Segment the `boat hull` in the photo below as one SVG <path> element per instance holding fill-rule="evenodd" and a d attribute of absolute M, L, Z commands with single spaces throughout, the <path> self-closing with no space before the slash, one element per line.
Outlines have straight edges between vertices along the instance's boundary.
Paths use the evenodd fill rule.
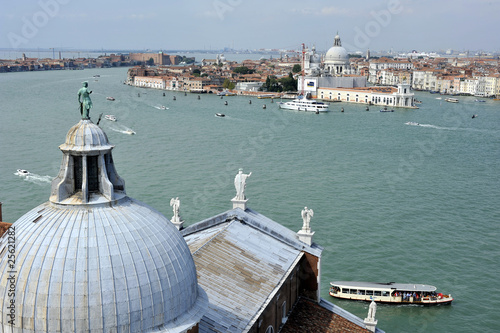
<path fill-rule="evenodd" d="M 284 105 L 286 103 L 283 103 L 278 106 L 282 109 L 298 111 L 313 112 L 327 112 L 330 110 L 326 109 L 320 109 L 304 107 L 291 107 Z"/>
<path fill-rule="evenodd" d="M 404 305 L 420 305 L 424 306 L 445 305 L 450 305 L 454 299 L 450 297 L 437 298 L 433 299 L 432 298 L 420 300 L 413 300 L 412 296 L 409 301 L 404 301 L 399 297 L 380 297 L 378 296 L 366 297 L 366 295 L 352 295 L 352 297 L 348 296 L 340 295 L 329 292 L 330 296 L 340 299 L 349 300 L 368 302 L 374 301 L 377 303 L 385 304 Z"/>

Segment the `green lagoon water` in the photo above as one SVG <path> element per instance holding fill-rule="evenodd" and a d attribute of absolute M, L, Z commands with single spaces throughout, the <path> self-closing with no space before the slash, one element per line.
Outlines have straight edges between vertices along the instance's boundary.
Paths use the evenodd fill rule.
<path fill-rule="evenodd" d="M 230 209 L 234 194 L 233 179 L 239 167 L 251 173 L 246 192 L 250 207 L 293 230 L 299 230 L 303 224 L 299 213 L 305 205 L 315 210 L 311 225 L 315 233 L 314 240 L 324 247 L 321 270 L 322 296 L 362 318 L 366 317 L 369 304 L 336 300 L 327 295 L 330 280 L 390 281 L 431 284 L 456 298 L 452 305 L 426 308 L 415 306 L 379 306 L 377 312 L 378 326 L 387 332 L 496 332 L 500 324 L 500 103 L 489 99 L 484 103 L 474 102 L 475 97 L 461 97 L 458 104 L 447 103 L 428 93 L 417 93 L 416 97 L 423 102 L 419 110 L 397 109 L 392 113 L 381 113 L 376 106 L 365 112 L 365 105 L 334 103 L 327 115 L 279 110 L 275 101 L 244 97 L 221 97 L 181 93 L 142 89 L 124 85 L 127 68 L 0 74 L 0 199 L 3 203 L 3 220 L 12 222 L 37 205 L 48 200 L 51 180 L 58 172 L 62 156 L 58 148 L 71 126 L 79 121 L 77 93 L 82 81 L 88 79 L 94 106 L 90 115 L 95 123 L 99 113 L 116 115 L 118 122 L 100 121 L 111 143 L 115 145 L 113 156 L 118 173 L 125 179 L 127 194 L 148 204 L 171 218 L 170 197 L 180 197 L 181 215 L 188 225 Z M 20 167 L 34 174 L 26 179 L 15 174 Z M 216 112 L 226 113 L 226 118 L 214 117 Z M 407 121 L 419 122 L 420 126 L 405 125 Z M 137 135 L 123 134 L 130 127 Z M 107 96 L 115 96 L 116 102 L 106 101 Z"/>

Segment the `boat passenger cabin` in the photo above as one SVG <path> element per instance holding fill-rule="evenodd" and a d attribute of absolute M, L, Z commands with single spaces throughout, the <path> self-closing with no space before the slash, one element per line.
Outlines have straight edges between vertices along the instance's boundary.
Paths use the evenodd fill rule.
<path fill-rule="evenodd" d="M 407 284 L 391 282 L 387 283 L 362 282 L 342 281 L 335 281 L 330 283 L 331 287 L 329 293 L 333 297 L 344 299 L 367 301 L 373 301 L 381 303 L 402 304 L 436 305 L 441 304 L 449 304 L 454 300 L 450 295 L 445 295 L 441 293 L 436 293 L 436 287 L 430 285 L 416 284 Z"/>

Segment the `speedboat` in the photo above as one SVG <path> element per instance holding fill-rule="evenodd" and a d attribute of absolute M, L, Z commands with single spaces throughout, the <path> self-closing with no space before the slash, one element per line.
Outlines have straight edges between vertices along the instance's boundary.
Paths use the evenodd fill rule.
<path fill-rule="evenodd" d="M 17 174 L 21 176 L 27 176 L 31 173 L 29 171 L 22 169 L 17 169 Z"/>
<path fill-rule="evenodd" d="M 136 133 L 136 132 L 130 129 L 127 130 L 123 132 L 126 134 L 131 135 L 135 135 Z"/>
<path fill-rule="evenodd" d="M 288 102 L 282 102 L 278 103 L 279 107 L 283 109 L 295 110 L 299 111 L 316 112 L 316 113 L 323 112 L 329 112 L 329 105 L 325 103 L 316 101 L 316 100 L 308 98 L 309 97 L 299 96 L 298 98 Z"/>
<path fill-rule="evenodd" d="M 459 101 L 458 99 L 454 98 L 446 98 L 445 101 L 452 103 L 458 103 Z"/>
<path fill-rule="evenodd" d="M 385 283 L 342 281 L 335 281 L 330 283 L 331 286 L 329 292 L 332 297 L 351 300 L 367 301 L 369 302 L 374 301 L 378 303 L 399 304 L 434 305 L 449 304 L 454 300 L 449 294 L 436 293 L 436 287 L 430 285 L 407 283 L 397 283 L 393 282 Z"/>
<path fill-rule="evenodd" d="M 420 124 L 416 122 L 412 122 L 411 121 L 404 123 L 407 125 L 411 125 L 416 126 L 420 125 Z"/>
<path fill-rule="evenodd" d="M 225 114 L 221 113 L 216 113 L 215 116 L 220 117 L 225 117 Z"/>
<path fill-rule="evenodd" d="M 117 118 L 113 115 L 105 115 L 105 119 L 107 120 L 116 122 L 117 120 Z"/>
<path fill-rule="evenodd" d="M 107 100 L 111 101 L 115 101 L 115 98 L 113 97 L 106 97 Z"/>

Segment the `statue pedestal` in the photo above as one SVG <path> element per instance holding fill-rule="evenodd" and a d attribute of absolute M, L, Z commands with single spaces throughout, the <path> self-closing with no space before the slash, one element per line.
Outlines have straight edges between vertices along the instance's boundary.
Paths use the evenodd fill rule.
<path fill-rule="evenodd" d="M 183 226 L 184 221 L 177 218 L 177 219 L 174 217 L 172 217 L 171 222 L 174 226 L 176 226 L 177 229 L 180 230 L 184 227 Z"/>
<path fill-rule="evenodd" d="M 376 327 L 378 320 L 374 320 L 369 318 L 365 318 L 364 323 L 366 327 L 366 329 L 372 332 L 375 332 L 376 328 Z"/>
<path fill-rule="evenodd" d="M 301 230 L 297 232 L 297 234 L 299 238 L 299 240 L 305 243 L 310 246 L 312 245 L 312 239 L 315 232 L 308 231 L 301 229 Z"/>
<path fill-rule="evenodd" d="M 242 200 L 234 198 L 230 201 L 233 203 L 233 209 L 240 208 L 243 210 L 246 210 L 246 204 L 248 200 L 249 199 L 244 199 Z"/>

